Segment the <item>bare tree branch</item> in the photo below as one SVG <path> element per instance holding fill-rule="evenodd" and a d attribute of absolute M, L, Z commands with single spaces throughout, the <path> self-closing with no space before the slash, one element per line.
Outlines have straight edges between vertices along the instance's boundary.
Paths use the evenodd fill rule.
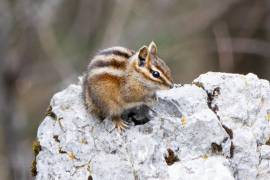
<path fill-rule="evenodd" d="M 109 19 L 108 23 L 104 36 L 101 47 L 110 46 L 114 45 L 119 44 L 120 38 L 122 36 L 124 28 L 126 22 L 133 4 L 134 0 L 126 0 L 124 1 L 115 1 L 114 4 L 110 20 Z M 121 6 L 119 5 L 120 3 L 121 5 Z"/>
<path fill-rule="evenodd" d="M 240 38 L 233 38 L 229 39 L 227 38 L 222 39 L 225 41 L 231 41 L 232 43 L 232 50 L 234 53 L 238 53 L 253 54 L 261 56 L 268 59 L 270 58 L 270 50 L 269 52 L 270 47 L 270 43 L 266 41 L 256 39 Z M 226 53 L 231 52 L 231 49 L 227 49 L 225 48 L 221 50 L 221 53 Z"/>
<path fill-rule="evenodd" d="M 213 31 L 214 31 L 217 47 L 218 54 L 219 58 L 219 62 L 220 70 L 226 72 L 232 72 L 234 68 L 234 60 L 233 55 L 232 44 L 228 29 L 227 24 L 223 23 L 220 23 L 214 27 Z"/>

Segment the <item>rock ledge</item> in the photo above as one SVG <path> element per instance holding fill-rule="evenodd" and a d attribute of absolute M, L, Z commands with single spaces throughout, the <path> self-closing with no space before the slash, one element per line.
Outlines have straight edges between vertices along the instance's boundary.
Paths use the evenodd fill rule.
<path fill-rule="evenodd" d="M 195 179 L 206 180 L 210 179 L 221 180 L 230 180 L 237 179 L 241 180 L 270 179 L 270 86 L 268 81 L 259 79 L 253 74 L 244 75 L 209 72 L 198 77 L 192 84 L 176 87 L 168 91 L 161 91 L 157 94 L 158 102 L 146 116 L 150 121 L 140 125 L 133 125 L 121 135 L 115 130 L 111 121 L 107 119 L 101 123 L 85 111 L 82 99 L 82 92 L 81 85 L 71 85 L 64 90 L 54 95 L 50 104 L 51 110 L 38 128 L 37 138 L 41 146 L 41 150 L 36 157 L 37 165 L 37 172 L 36 179 L 66 179 L 121 180 L 165 180 L 191 180 Z"/>

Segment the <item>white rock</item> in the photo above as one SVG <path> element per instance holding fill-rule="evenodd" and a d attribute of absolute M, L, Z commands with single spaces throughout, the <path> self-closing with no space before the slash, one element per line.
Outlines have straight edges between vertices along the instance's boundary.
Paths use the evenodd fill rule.
<path fill-rule="evenodd" d="M 270 136 L 269 114 L 270 106 L 270 87 L 268 81 L 259 79 L 255 74 L 242 75 L 210 72 L 199 76 L 194 82 L 201 85 L 204 89 L 206 91 L 211 94 L 218 89 L 219 92 L 213 98 L 211 105 L 212 108 L 217 107 L 216 113 L 219 117 L 222 124 L 231 129 L 233 136 L 232 140 L 234 145 L 233 157 L 231 160 L 231 166 L 234 170 L 235 177 L 238 179 L 251 180 L 255 179 L 258 175 L 258 168 L 260 161 L 260 156 L 258 148 L 268 140 Z"/>
<path fill-rule="evenodd" d="M 270 90 L 268 81 L 258 79 L 255 75 L 249 74 L 245 76 L 241 75 L 220 73 L 207 73 L 194 80 L 195 85 L 187 85 L 166 91 L 157 92 L 158 103 L 151 108 L 156 112 L 148 114 L 152 117 L 149 122 L 141 125 L 132 125 L 124 133 L 120 134 L 115 130 L 111 120 L 107 119 L 101 122 L 90 115 L 85 109 L 82 97 L 81 85 L 71 85 L 64 90 L 54 95 L 51 101 L 52 111 L 56 114 L 57 118 L 47 116 L 41 124 L 38 130 L 37 136 L 42 148 L 37 157 L 37 174 L 36 179 L 79 179 L 110 180 L 132 179 L 141 180 L 182 180 L 205 179 L 225 180 L 238 179 L 242 180 L 251 179 L 267 179 L 270 175 L 270 150 L 268 145 L 264 145 L 269 138 L 270 134 L 269 116 L 270 110 Z"/>
<path fill-rule="evenodd" d="M 262 145 L 260 148 L 260 155 L 262 159 L 269 159 L 270 161 L 270 146 L 268 145 Z"/>
<path fill-rule="evenodd" d="M 183 162 L 178 162 L 169 167 L 170 180 L 174 180 L 196 179 L 205 180 L 234 180 L 234 178 L 232 174 L 228 168 L 229 162 L 225 158 L 220 156 L 221 157 L 211 156 L 213 157 L 205 158 L 207 159 L 201 158 L 187 161 L 182 163 Z"/>
<path fill-rule="evenodd" d="M 270 146 L 268 145 L 262 145 L 260 148 L 260 155 L 261 159 L 260 163 L 258 167 L 258 172 L 257 179 L 262 180 L 266 180 L 270 179 Z"/>

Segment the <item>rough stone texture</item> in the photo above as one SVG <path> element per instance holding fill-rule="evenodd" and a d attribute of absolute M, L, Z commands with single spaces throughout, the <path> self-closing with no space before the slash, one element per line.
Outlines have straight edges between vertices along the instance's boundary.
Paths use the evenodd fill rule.
<path fill-rule="evenodd" d="M 259 80 L 256 75 L 252 74 L 244 75 L 224 74 L 208 73 L 203 75 L 202 75 L 193 82 L 201 83 L 200 84 L 209 94 L 213 94 L 213 91 L 218 90 L 214 96 L 210 106 L 216 113 L 219 118 L 221 123 L 231 130 L 232 134 L 231 137 L 234 147 L 233 152 L 233 156 L 230 160 L 230 165 L 233 169 L 234 175 L 237 179 L 250 180 L 256 179 L 257 176 L 260 180 L 265 178 L 269 180 L 270 172 L 269 160 L 267 169 L 264 164 L 262 168 L 260 162 L 267 159 L 261 156 L 260 155 L 260 147 L 269 139 L 270 133 L 270 128 L 269 124 L 270 116 L 270 93 L 269 82 L 265 80 Z M 265 173 L 268 169 L 268 178 L 266 178 L 267 174 Z M 262 173 L 264 173 L 263 177 L 260 179 Z M 269 155 L 269 152 L 263 152 Z M 263 168 L 262 172 L 259 169 Z"/>
<path fill-rule="evenodd" d="M 63 179 L 126 180 L 159 180 L 189 180 L 198 179 L 229 180 L 238 179 L 242 180 L 257 179 L 270 179 L 270 148 L 269 144 L 270 132 L 270 87 L 268 81 L 259 79 L 254 74 L 243 75 L 219 73 L 208 73 L 200 76 L 190 85 L 178 86 L 168 91 L 161 91 L 157 93 L 157 102 L 146 116 L 151 118 L 149 122 L 139 125 L 131 125 L 124 133 L 120 134 L 115 130 L 112 122 L 108 119 L 100 122 L 86 112 L 83 103 L 81 85 L 71 85 L 64 90 L 54 95 L 51 101 L 52 113 L 44 119 L 39 128 L 37 136 L 42 148 L 37 157 L 37 174 L 36 179 Z"/>

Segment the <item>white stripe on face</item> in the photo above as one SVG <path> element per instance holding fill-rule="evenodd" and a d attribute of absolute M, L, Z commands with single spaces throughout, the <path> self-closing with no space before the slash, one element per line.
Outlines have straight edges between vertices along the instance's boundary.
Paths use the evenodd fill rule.
<path fill-rule="evenodd" d="M 171 85 L 172 85 L 171 81 L 167 79 L 167 77 L 159 70 L 154 66 L 151 66 L 151 69 L 155 71 L 159 72 L 160 76 L 164 79 L 166 84 Z"/>

